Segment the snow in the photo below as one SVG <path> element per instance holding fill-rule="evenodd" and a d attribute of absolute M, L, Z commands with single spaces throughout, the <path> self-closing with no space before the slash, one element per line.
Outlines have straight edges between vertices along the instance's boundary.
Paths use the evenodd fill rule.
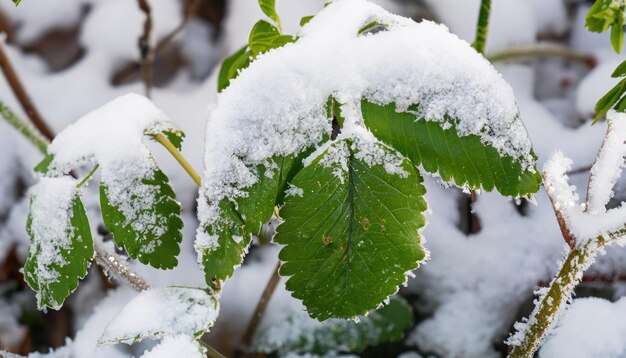
<path fill-rule="evenodd" d="M 72 207 L 75 198 L 78 194 L 76 187 L 77 181 L 68 177 L 44 178 L 36 185 L 31 188 L 29 195 L 31 199 L 30 210 L 31 215 L 30 230 L 32 239 L 28 255 L 34 257 L 36 264 L 34 272 L 26 271 L 25 276 L 31 276 L 31 280 L 36 281 L 41 289 L 37 292 L 38 306 L 42 305 L 41 291 L 45 288 L 58 281 L 60 277 L 59 269 L 69 264 L 60 253 L 71 248 L 74 230 L 70 221 L 73 215 Z M 53 309 L 60 309 L 62 302 L 51 302 Z M 52 295 L 47 298 L 52 299 Z"/>
<path fill-rule="evenodd" d="M 56 175 L 67 173 L 72 169 L 87 164 L 99 164 L 102 169 L 101 180 L 107 188 L 107 196 L 110 203 L 121 210 L 126 220 L 123 225 L 130 224 L 136 232 L 152 232 L 157 238 L 167 231 L 167 222 L 160 219 L 152 210 L 160 195 L 158 186 L 143 183 L 145 179 L 153 179 L 156 168 L 155 160 L 143 142 L 144 135 L 157 134 L 164 131 L 177 131 L 176 127 L 161 110 L 145 97 L 137 94 L 128 94 L 118 98 L 99 108 L 83 116 L 75 123 L 69 126 L 55 138 L 49 147 L 48 153 L 55 156 L 46 175 Z M 143 253 L 151 253 L 159 242 L 153 242 L 142 247 Z"/>
<path fill-rule="evenodd" d="M 359 104 L 362 97 L 379 104 L 397 103 L 398 111 L 407 111 L 410 105 L 420 103 L 415 115 L 447 125 L 455 124 L 460 136 L 478 134 L 484 142 L 519 161 L 524 168 L 530 168 L 533 162 L 530 152 L 530 141 L 518 116 L 517 106 L 511 89 L 489 63 L 466 43 L 449 33 L 445 27 L 427 21 L 416 23 L 409 19 L 393 15 L 370 3 L 360 0 L 343 0 L 329 5 L 302 29 L 298 42 L 270 52 L 260 57 L 219 95 L 207 127 L 203 183 L 199 200 L 200 234 L 207 225 L 220 223 L 218 203 L 223 199 L 233 200 L 246 195 L 245 189 L 258 181 L 254 167 L 260 164 L 268 166 L 273 157 L 298 153 L 318 143 L 326 135 L 330 135 L 331 127 L 324 105 L 331 94 L 340 104 L 348 127 L 363 127 Z M 357 37 L 358 30 L 373 21 L 389 24 L 389 31 Z"/>
<path fill-rule="evenodd" d="M 564 244 L 549 201 L 543 190 L 536 197 L 536 205 L 529 205 L 521 216 L 511 202 L 489 193 L 482 193 L 473 208 L 483 227 L 480 233 L 468 236 L 457 228 L 460 191 L 440 188 L 431 178 L 425 178 L 428 202 L 433 211 L 423 235 L 431 238 L 427 243 L 433 258 L 416 272 L 416 278 L 408 281 L 408 290 L 419 294 L 418 308 L 426 318 L 413 329 L 415 350 L 443 357 L 502 357 L 500 348 L 517 316 L 516 311 L 531 299 L 536 284 L 549 281 L 562 254 Z M 493 1 L 493 19 L 487 43 L 488 53 L 518 44 L 534 43 L 539 35 L 595 56 L 600 65 L 591 71 L 561 60 L 551 59 L 496 66 L 513 89 L 540 163 L 544 163 L 557 148 L 575 162 L 568 179 L 582 199 L 586 196 L 587 168 L 592 165 L 607 127 L 603 120 L 591 127 L 589 123 L 596 100 L 615 82 L 609 75 L 623 59 L 610 48 L 609 33 L 591 34 L 582 26 L 590 3 L 568 3 L 568 36 L 559 36 L 562 18 L 557 9 L 566 5 L 560 0 L 504 1 Z M 81 35 L 80 42 L 86 51 L 83 58 L 64 71 L 51 73 L 39 56 L 9 42 L 7 52 L 35 103 L 57 133 L 83 114 L 125 93 L 142 91 L 140 81 L 113 87 L 110 80 L 122 61 L 137 61 L 136 43 L 143 19 L 134 0 L 91 1 L 91 10 L 75 20 L 83 1 L 61 0 L 52 2 L 24 0 L 17 9 L 10 1 L 0 2 L 0 8 L 8 20 L 21 26 L 14 28 L 18 43 L 40 37 L 50 26 L 90 26 L 89 36 Z M 195 168 L 201 168 L 207 107 L 216 103 L 215 61 L 244 45 L 251 27 L 262 15 L 255 0 L 230 0 L 221 29 L 211 33 L 217 36 L 202 43 L 211 60 L 196 52 L 192 62 L 213 73 L 211 78 L 195 78 L 183 67 L 172 82 L 154 89 L 152 100 L 187 132 L 183 153 Z M 236 344 L 275 265 L 277 248 L 270 246 L 253 251 L 223 289 L 220 317 L 208 337 L 214 346 Z M 178 267 L 170 271 L 158 271 L 129 260 L 130 266 L 156 286 L 175 285 L 202 286 L 205 278 L 197 266 L 193 238 L 197 222 L 193 210 L 198 188 L 164 149 L 147 142 L 183 204 L 184 235 Z M 106 325 L 135 293 L 125 288 L 112 291 L 85 313 L 77 313 L 73 322 L 78 331 L 71 350 L 74 357 L 138 357 L 151 346 L 107 346 L 96 349 L 96 342 Z M 0 187 L 18 183 L 32 184 L 31 170 L 42 157 L 32 146 L 9 129 L 0 126 L 0 167 L 7 165 Z M 0 213 L 0 256 L 15 244 L 23 261 L 29 241 L 25 230 L 28 201 L 17 193 L 15 198 L 5 197 L 6 214 Z M 472 42 L 479 1 L 430 1 L 430 9 L 459 37 Z M 317 13 L 326 0 L 276 1 L 285 30 L 296 35 L 300 17 Z M 626 249 L 611 245 L 589 270 L 592 275 L 618 277 L 626 271 Z M 292 310 L 304 314 L 301 302 L 292 299 L 281 283 L 270 303 L 264 324 L 270 327 L 283 319 L 282 311 Z M 94 232 L 101 221 L 97 186 L 90 185 L 82 193 Z M 408 16 L 416 15 L 416 2 L 383 2 L 386 9 Z M 4 81 L 0 79 L 0 98 L 23 117 L 27 118 Z M 575 325 L 577 331 L 590 338 L 599 328 L 591 325 L 585 330 L 598 306 L 594 306 L 584 321 Z M 557 354 L 583 337 L 545 343 Z M 175 24 L 181 12 L 168 10 L 155 26 Z M 616 182 L 614 203 L 625 200 L 625 179 Z M 195 47 L 185 32 L 176 45 Z M 114 7 L 115 25 L 100 13 Z M 100 277 L 93 272 L 85 279 L 98 281 Z M 99 50 L 102 41 L 113 53 Z M 149 0 L 156 12 L 161 2 Z M 24 309 L 33 309 L 34 303 L 24 304 Z M 87 287 L 84 281 L 75 296 Z M 623 289 L 616 291 L 616 298 L 623 294 Z M 120 46 L 111 50 L 111 42 Z"/>
<path fill-rule="evenodd" d="M 127 304 L 112 321 L 108 324 L 99 340 L 99 344 L 124 343 L 130 344 L 145 338 L 159 338 L 184 334 L 193 337 L 206 331 L 212 326 L 219 313 L 219 304 L 216 298 L 201 289 L 178 287 L 164 287 L 147 290 L 141 293 Z"/>
<path fill-rule="evenodd" d="M 567 158 L 560 152 L 555 152 L 551 158 L 545 164 L 543 169 L 544 185 L 552 201 L 553 205 L 563 218 L 568 229 L 580 245 L 601 235 L 611 236 L 625 226 L 626 206 L 622 205 L 620 207 L 607 210 L 606 206 L 612 195 L 612 188 L 621 170 L 626 152 L 624 152 L 624 139 L 626 135 L 626 127 L 622 120 L 623 114 L 610 113 L 609 126 L 610 130 L 607 139 L 604 143 L 607 147 L 602 148 L 596 162 L 592 168 L 587 204 L 581 204 L 575 187 L 569 184 L 567 173 L 572 167 L 572 160 Z M 615 122 L 616 118 L 620 122 Z M 584 209 L 588 206 L 588 211 Z"/>
<path fill-rule="evenodd" d="M 175 356 L 179 356 L 189 358 L 204 358 L 207 356 L 204 348 L 203 348 L 193 339 L 184 335 L 179 336 L 165 337 L 162 342 L 151 350 L 144 353 L 140 358 L 170 358 Z"/>
<path fill-rule="evenodd" d="M 600 298 L 586 298 L 575 300 L 565 313 L 551 336 L 544 342 L 539 354 L 543 358 L 558 358 L 562 357 L 575 358 L 616 358 L 623 357 L 626 353 L 626 325 L 623 318 L 626 313 L 626 298 L 622 298 L 615 302 L 611 302 Z"/>
<path fill-rule="evenodd" d="M 604 213 L 609 200 L 614 196 L 613 188 L 620 176 L 623 168 L 625 164 L 624 160 L 626 155 L 626 114 L 610 110 L 607 115 L 608 130 L 600 151 L 598 156 L 591 170 L 588 192 L 588 205 L 587 210 L 592 214 L 597 214 Z"/>

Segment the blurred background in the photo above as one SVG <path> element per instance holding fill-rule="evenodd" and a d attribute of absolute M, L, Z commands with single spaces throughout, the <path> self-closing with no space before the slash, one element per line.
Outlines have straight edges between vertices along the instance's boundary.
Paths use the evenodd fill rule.
<path fill-rule="evenodd" d="M 362 338 L 358 333 L 342 335 L 336 344 L 328 337 L 339 328 L 350 333 L 359 330 L 338 322 L 322 324 L 309 318 L 298 300 L 293 299 L 280 283 L 255 339 L 257 351 L 270 356 L 304 355 L 335 356 L 346 353 L 367 357 L 505 357 L 507 349 L 503 342 L 513 330 L 513 323 L 530 313 L 536 286 L 548 283 L 565 248 L 547 196 L 541 191 L 532 203 L 526 200 L 511 201 L 487 192 L 473 198 L 457 189 L 443 189 L 433 178 L 427 178 L 427 199 L 432 212 L 425 235 L 431 258 L 398 293 L 408 304 L 412 321 L 400 338 L 382 342 Z M 584 18 L 593 2 L 580 0 L 493 0 L 486 55 L 512 86 L 541 165 L 556 148 L 575 161 L 570 177 L 584 198 L 588 173 L 607 128 L 603 121 L 591 127 L 595 102 L 618 81 L 609 76 L 622 59 L 612 51 L 607 34 L 590 34 L 584 27 Z M 1 61 L 10 61 L 51 137 L 86 113 L 120 95 L 131 92 L 145 94 L 142 49 L 145 16 L 136 0 L 25 0 L 16 8 L 10 0 L 0 0 L 0 29 L 3 33 Z M 137 293 L 120 282 L 109 282 L 93 264 L 90 273 L 60 311 L 37 312 L 33 293 L 25 284 L 20 271 L 29 248 L 25 225 L 28 206 L 27 190 L 37 180 L 31 171 L 43 156 L 15 130 L 0 120 L 0 349 L 23 355 L 55 349 L 58 357 L 137 357 L 155 342 L 96 348 L 96 342 L 109 320 Z M 264 16 L 255 0 L 146 0 L 151 10 L 152 28 L 148 42 L 153 62 L 150 97 L 187 133 L 182 152 L 197 170 L 202 170 L 203 140 L 209 109 L 216 101 L 217 75 L 222 60 L 246 44 L 250 28 Z M 626 357 L 626 326 L 617 321 L 626 314 L 626 249 L 613 247 L 590 268 L 577 292 L 577 300 L 539 353 L 541 357 L 572 357 L 595 344 L 603 347 L 599 357 Z M 278 246 L 254 244 L 243 266 L 225 286 L 220 318 L 204 340 L 229 357 L 233 354 L 277 259 Z M 185 229 L 179 268 L 162 272 L 131 261 L 127 263 L 153 286 L 176 285 L 205 286 L 193 246 L 197 187 L 163 148 L 150 144 L 160 165 L 169 177 L 183 206 Z M 479 0 L 376 0 L 384 9 L 420 21 L 424 19 L 445 23 L 454 34 L 472 43 L 478 15 Z M 297 35 L 301 17 L 317 13 L 327 0 L 275 0 L 286 33 Z M 83 195 L 94 233 L 110 244 L 111 238 L 101 223 L 96 185 L 90 186 Z M 5 77 L 0 75 L 0 100 L 26 120 L 34 115 L 25 111 Z M 614 205 L 626 199 L 625 181 L 618 181 Z"/>

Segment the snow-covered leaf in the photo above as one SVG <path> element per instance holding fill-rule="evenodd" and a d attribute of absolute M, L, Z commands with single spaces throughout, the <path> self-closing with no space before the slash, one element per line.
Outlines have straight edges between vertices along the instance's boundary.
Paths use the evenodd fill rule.
<path fill-rule="evenodd" d="M 199 337 L 211 327 L 217 318 L 219 311 L 219 302 L 215 297 L 203 289 L 183 287 L 164 287 L 151 289 L 142 292 L 128 303 L 107 326 L 99 340 L 99 344 L 125 343 L 130 344 L 148 338 L 161 338 L 182 335 L 193 337 Z"/>
<path fill-rule="evenodd" d="M 259 20 L 252 29 L 249 38 L 249 45 L 252 55 L 256 57 L 260 54 L 276 48 L 281 47 L 288 43 L 296 41 L 294 37 L 287 35 L 282 35 L 277 27 L 264 20 Z"/>
<path fill-rule="evenodd" d="M 279 354 L 296 353 L 309 353 L 323 356 L 329 352 L 350 352 L 357 353 L 363 351 L 366 347 L 399 340 L 403 338 L 405 331 L 413 326 L 413 313 L 411 308 L 405 300 L 398 297 L 391 299 L 388 305 L 371 312 L 367 316 L 359 317 L 358 322 L 350 320 L 331 319 L 322 323 L 307 317 L 290 317 L 261 331 L 254 341 L 253 351 L 268 353 L 278 352 Z"/>
<path fill-rule="evenodd" d="M 301 299 L 312 317 L 322 320 L 332 317 L 350 318 L 361 315 L 374 308 L 397 290 L 399 285 L 405 282 L 407 272 L 416 268 L 426 255 L 418 231 L 425 223 L 423 212 L 427 209 L 421 177 L 410 162 L 388 147 L 378 144 L 361 145 L 359 140 L 343 140 L 334 144 L 296 175 L 291 184 L 302 189 L 302 196 L 296 195 L 287 198 L 281 212 L 285 222 L 278 227 L 275 241 L 285 246 L 278 257 L 284 262 L 279 272 L 290 277 L 285 285 L 294 297 Z"/>
<path fill-rule="evenodd" d="M 452 181 L 459 187 L 468 186 L 473 189 L 484 189 L 490 192 L 494 187 L 503 195 L 515 197 L 533 194 L 538 190 L 542 178 L 534 167 L 524 169 L 520 163 L 508 155 L 499 153 L 494 147 L 481 142 L 480 137 L 474 135 L 460 136 L 453 125 L 445 129 L 438 122 L 426 120 L 408 112 L 398 112 L 393 104 L 382 106 L 363 100 L 361 107 L 365 124 L 377 138 L 393 147 L 412 160 L 415 165 L 421 165 L 426 171 L 437 174 L 445 181 Z"/>
<path fill-rule="evenodd" d="M 31 239 L 27 258 L 24 268 L 24 276 L 25 280 L 33 290 L 37 292 L 37 304 L 40 309 L 50 308 L 59 309 L 66 298 L 77 288 L 79 280 L 86 276 L 88 263 L 94 256 L 94 249 L 88 220 L 76 186 L 77 181 L 67 176 L 57 178 L 42 178 L 40 182 L 30 190 L 30 211 L 27 222 L 27 230 Z"/>
<path fill-rule="evenodd" d="M 218 92 L 222 92 L 226 88 L 229 86 L 231 80 L 232 80 L 238 76 L 240 71 L 244 69 L 249 66 L 252 55 L 248 45 L 245 45 L 232 55 L 225 59 L 221 66 L 218 78 Z"/>
<path fill-rule="evenodd" d="M 269 169 L 261 165 L 257 167 L 255 174 L 260 180 L 249 188 L 247 197 L 238 197 L 234 202 L 225 199 L 219 204 L 222 215 L 220 221 L 199 229 L 199 234 L 195 244 L 196 249 L 199 255 L 199 261 L 203 266 L 207 283 L 211 284 L 215 289 L 219 289 L 221 282 L 231 276 L 237 266 L 242 262 L 253 234 L 258 234 L 262 225 L 270 219 L 274 210 L 275 203 L 279 202 L 285 190 L 287 183 L 301 167 L 301 161 L 290 157 L 280 157 L 273 159 Z"/>
<path fill-rule="evenodd" d="M 175 199 L 175 194 L 169 184 L 168 179 L 162 171 L 155 166 L 153 172 L 144 177 L 138 176 L 127 186 L 116 185 L 103 182 L 100 187 L 100 200 L 103 219 L 105 225 L 112 234 L 117 245 L 125 248 L 128 254 L 143 263 L 158 268 L 174 268 L 177 264 L 177 257 L 180 251 L 179 245 L 182 240 L 182 231 L 183 223 L 180 217 L 181 206 Z M 113 201 L 113 197 L 118 199 Z"/>
<path fill-rule="evenodd" d="M 179 149 L 184 135 L 148 98 L 134 94 L 129 94 L 118 98 L 87 114 L 61 132 L 48 147 L 48 154 L 35 170 L 47 176 L 59 176 L 81 166 L 98 164 L 101 172 L 101 204 L 104 222 L 108 230 L 113 233 L 116 243 L 126 249 L 130 256 L 158 268 L 172 268 L 176 266 L 182 234 L 181 206 L 175 199 L 175 194 L 166 175 L 159 169 L 155 160 L 143 141 L 147 137 L 163 133 Z"/>
<path fill-rule="evenodd" d="M 271 19 L 278 24 L 280 23 L 280 19 L 276 11 L 275 6 L 275 0 L 259 0 L 259 4 L 261 8 L 265 15 L 266 15 Z"/>
<path fill-rule="evenodd" d="M 474 150 L 484 151 L 489 146 L 499 160 L 493 163 L 520 167 L 519 172 L 506 172 L 509 182 L 500 186 L 511 195 L 536 192 L 539 175 L 533 172 L 536 160 L 529 137 L 520 118 L 513 91 L 488 61 L 468 44 L 448 32 L 447 28 L 428 21 L 417 22 L 391 14 L 364 0 L 343 0 L 330 3 L 304 25 L 296 42 L 273 50 L 259 56 L 220 93 L 206 130 L 205 165 L 198 210 L 200 225 L 196 238 L 196 248 L 204 265 L 207 281 L 218 290 L 220 281 L 230 276 L 246 251 L 251 235 L 271 214 L 271 209 L 280 203 L 280 196 L 272 203 L 272 194 L 277 187 L 286 187 L 265 174 L 278 168 L 276 158 L 300 157 L 307 151 L 324 151 L 330 138 L 351 139 L 354 134 L 371 136 L 361 108 L 363 100 L 412 114 L 412 119 L 425 118 L 439 128 L 445 128 L 475 145 Z M 259 211 L 268 214 L 255 216 L 253 222 L 242 210 L 242 202 L 256 202 Z M 385 141 L 407 157 L 414 159 L 402 142 Z M 372 23 L 380 24 L 386 31 L 358 33 Z M 470 170 L 472 157 L 465 156 L 466 162 L 453 164 Z M 299 186 L 288 179 L 290 194 L 297 194 Z M 436 163 L 450 158 L 448 152 L 441 158 L 432 158 Z M 384 299 L 386 295 L 366 307 L 371 308 Z M 303 216 L 320 212 L 310 208 Z M 433 143 L 438 150 L 446 141 Z M 281 36 L 275 28 L 272 36 Z M 374 137 L 367 139 L 373 143 L 378 142 Z M 411 166 L 412 177 L 418 175 Z"/>
<path fill-rule="evenodd" d="M 146 351 L 140 358 L 170 358 L 174 357 L 195 358 L 207 358 L 207 350 L 203 347 L 195 340 L 189 336 L 181 335 L 180 336 L 170 337 L 165 337 L 162 342 L 149 351 Z"/>

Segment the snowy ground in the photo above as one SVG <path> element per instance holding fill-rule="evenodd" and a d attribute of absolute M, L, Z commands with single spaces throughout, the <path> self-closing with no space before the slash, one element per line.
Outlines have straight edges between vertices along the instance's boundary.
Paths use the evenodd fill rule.
<path fill-rule="evenodd" d="M 529 314 L 537 285 L 548 283 L 566 249 L 548 198 L 542 188 L 534 203 L 515 203 L 494 193 L 481 193 L 474 205 L 474 216 L 480 219 L 480 231 L 468 235 L 460 228 L 466 199 L 461 190 L 442 188 L 434 179 L 426 178 L 429 223 L 424 232 L 431 257 L 400 292 L 415 306 L 417 322 L 401 343 L 389 349 L 394 354 L 405 352 L 437 357 L 501 357 L 507 353 L 503 341 L 512 333 L 513 323 Z M 604 120 L 591 127 L 595 102 L 617 82 L 609 76 L 622 59 L 611 50 L 608 35 L 589 34 L 582 24 L 592 2 L 569 0 L 494 0 L 487 55 L 513 47 L 541 42 L 558 43 L 595 59 L 594 65 L 556 58 L 495 63 L 497 69 L 512 87 L 541 167 L 557 148 L 574 161 L 570 179 L 584 198 L 588 173 L 607 128 Z M 8 33 L 7 52 L 42 115 L 57 133 L 86 113 L 116 97 L 130 92 L 143 93 L 143 86 L 132 64 L 139 56 L 137 45 L 144 17 L 133 0 L 23 0 L 18 9 L 8 0 L 0 1 L 1 24 Z M 23 354 L 65 344 L 57 353 L 77 357 L 128 357 L 152 348 L 151 342 L 126 347 L 119 345 L 96 350 L 96 342 L 108 322 L 136 293 L 125 286 L 107 291 L 94 268 L 67 302 L 73 313 L 36 315 L 34 294 L 10 274 L 10 260 L 24 261 L 27 249 L 25 188 L 34 183 L 32 168 L 42 159 L 39 153 L 4 122 L 0 121 L 0 276 L 0 348 Z M 203 143 L 207 116 L 216 98 L 216 72 L 222 59 L 246 42 L 250 27 L 263 15 L 254 0 L 228 0 L 223 17 L 218 2 L 200 12 L 205 16 L 194 18 L 156 66 L 156 85 L 152 94 L 153 102 L 187 133 L 182 152 L 197 170 L 203 167 Z M 621 357 L 626 355 L 626 326 L 618 318 L 624 315 L 626 287 L 621 281 L 626 273 L 626 250 L 612 246 L 589 270 L 576 299 L 539 353 L 542 358 L 571 357 Z M 224 288 L 219 319 L 206 341 L 228 355 L 233 350 L 275 265 L 278 247 L 253 248 L 246 261 Z M 204 286 L 204 278 L 197 265 L 193 242 L 198 224 L 195 212 L 197 187 L 162 147 L 147 143 L 162 169 L 167 173 L 183 206 L 184 236 L 178 268 L 162 272 L 132 261 L 132 266 L 153 286 L 177 285 Z M 439 21 L 464 40 L 472 42 L 480 0 L 374 0 L 391 12 L 419 20 L 423 16 Z M 310 329 L 320 324 L 308 318 L 303 308 L 281 285 L 273 297 L 261 327 L 279 327 L 288 317 L 300 323 L 275 330 L 278 339 L 293 329 Z M 162 38 L 182 22 L 184 3 L 177 0 L 152 0 L 155 38 Z M 286 32 L 297 34 L 301 17 L 319 12 L 325 0 L 276 1 Z M 27 327 L 28 317 L 41 326 L 60 319 L 70 338 L 32 336 Z M 95 232 L 100 219 L 97 186 L 88 187 L 83 197 Z M 0 79 L 0 99 L 25 117 L 6 82 Z M 626 199 L 626 181 L 617 181 L 613 204 Z M 59 42 L 57 50 L 35 45 L 51 36 Z M 132 73 L 127 80 L 115 80 L 129 66 Z M 72 59 L 71 53 L 80 47 L 80 58 Z"/>

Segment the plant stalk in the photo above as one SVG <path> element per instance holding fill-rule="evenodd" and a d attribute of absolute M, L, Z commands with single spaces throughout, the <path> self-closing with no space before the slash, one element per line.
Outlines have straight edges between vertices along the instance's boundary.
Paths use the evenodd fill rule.
<path fill-rule="evenodd" d="M 262 320 L 262 318 L 273 294 L 280 281 L 280 277 L 279 270 L 281 265 L 280 261 L 278 261 L 268 282 L 257 304 L 244 334 L 241 339 L 238 350 L 241 354 L 241 350 L 245 350 L 249 348 L 252 342 L 255 333 Z"/>
<path fill-rule="evenodd" d="M 50 141 L 54 138 L 54 134 L 35 106 L 12 65 L 4 49 L 4 41 L 0 39 L 0 67 L 15 96 L 32 123 L 47 140 Z"/>
<path fill-rule="evenodd" d="M 144 14 L 145 18 L 143 26 L 143 32 L 138 41 L 138 45 L 140 53 L 140 71 L 144 83 L 145 95 L 149 98 L 151 97 L 152 81 L 152 70 L 154 59 L 154 55 L 152 46 L 150 46 L 150 39 L 153 26 L 151 8 L 147 0 L 137 0 L 139 8 Z"/>
<path fill-rule="evenodd" d="M 545 295 L 543 296 L 528 320 L 528 325 L 525 330 L 523 338 L 519 344 L 514 346 L 508 358 L 532 358 L 542 340 L 564 310 L 565 307 L 571 299 L 575 287 L 580 282 L 587 267 L 592 263 L 594 258 L 601 248 L 606 245 L 608 241 L 601 236 L 595 239 L 592 239 L 577 247 L 570 250 L 562 264 L 557 274 L 553 279 Z"/>
<path fill-rule="evenodd" d="M 486 44 L 486 40 L 488 32 L 490 12 L 491 8 L 491 0 L 481 0 L 481 3 L 478 21 L 476 31 L 476 35 L 474 43 L 472 45 L 478 53 L 484 54 Z"/>
<path fill-rule="evenodd" d="M 199 186 L 201 186 L 201 178 L 195 170 L 186 159 L 178 150 L 166 137 L 161 134 L 157 134 L 152 137 L 167 149 L 189 175 L 195 183 Z"/>
<path fill-rule="evenodd" d="M 150 285 L 140 276 L 134 272 L 124 264 L 122 259 L 116 254 L 108 252 L 98 240 L 94 240 L 94 245 L 96 256 L 95 261 L 106 270 L 110 271 L 116 277 L 125 281 L 136 290 L 141 292 L 149 289 Z"/>
<path fill-rule="evenodd" d="M 10 125 L 14 128 L 20 133 L 38 149 L 41 153 L 45 155 L 47 149 L 48 141 L 32 124 L 22 120 L 11 110 L 4 103 L 0 101 L 0 114 L 7 122 Z"/>
<path fill-rule="evenodd" d="M 559 45 L 546 43 L 540 43 L 531 45 L 514 47 L 512 48 L 486 55 L 486 58 L 491 62 L 497 62 L 517 60 L 536 57 L 558 57 L 577 62 L 583 63 L 591 66 L 595 64 L 595 58 L 590 55 L 580 53 Z"/>

